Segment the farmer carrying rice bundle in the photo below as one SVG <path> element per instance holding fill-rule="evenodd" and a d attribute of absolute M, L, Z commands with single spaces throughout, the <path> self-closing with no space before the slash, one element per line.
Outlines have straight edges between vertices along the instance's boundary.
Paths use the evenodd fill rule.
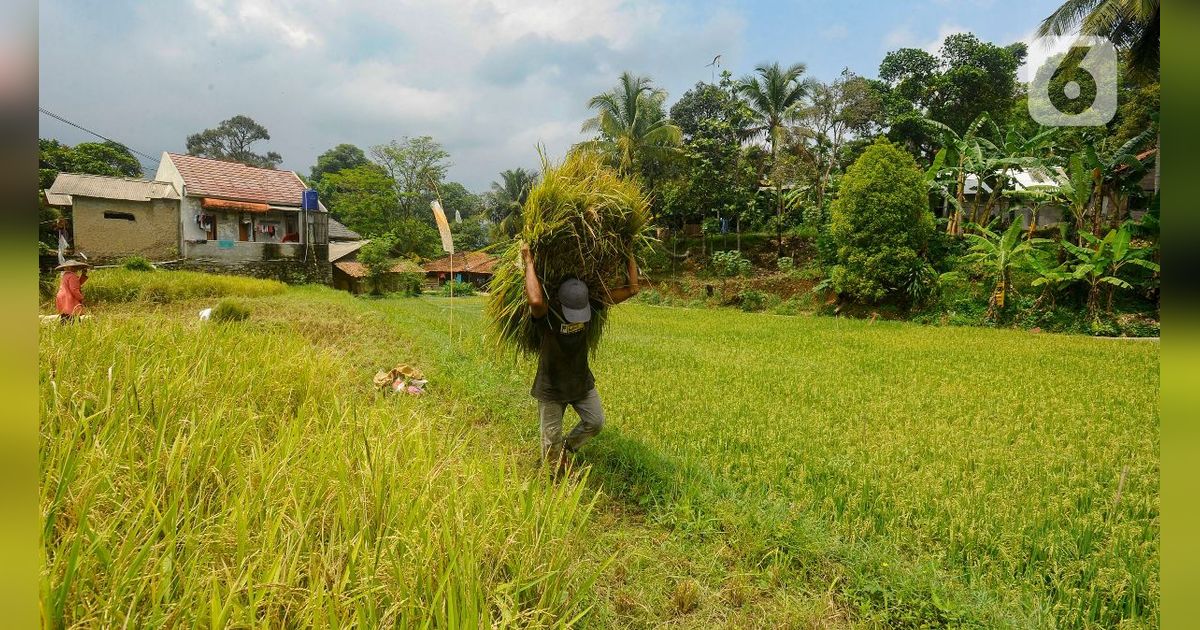
<path fill-rule="evenodd" d="M 499 339 L 526 354 L 538 355 L 538 366 L 531 393 L 538 401 L 543 456 L 556 476 L 569 468 L 575 452 L 604 426 L 604 415 L 587 355 L 596 348 L 610 307 L 628 299 L 638 292 L 638 273 L 635 252 L 648 238 L 646 231 L 649 221 L 648 204 L 637 183 L 619 178 L 595 153 L 575 151 L 557 168 L 544 163 L 542 179 L 531 191 L 524 209 L 524 226 L 518 242 L 504 255 L 506 263 L 497 267 L 488 308 Z M 581 417 L 578 425 L 563 438 L 562 419 L 568 405 Z"/>

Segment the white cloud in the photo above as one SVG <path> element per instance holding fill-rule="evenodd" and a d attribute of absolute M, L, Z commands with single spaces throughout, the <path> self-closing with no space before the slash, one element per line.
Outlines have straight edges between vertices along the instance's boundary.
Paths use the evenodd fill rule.
<path fill-rule="evenodd" d="M 190 4 L 143 5 L 120 16 L 101 7 L 50 0 L 42 4 L 42 24 L 55 24 L 40 34 L 40 98 L 45 107 L 120 139 L 146 154 L 183 150 L 186 136 L 241 112 L 267 126 L 272 137 L 258 149 L 279 151 L 285 168 L 306 172 L 320 152 L 345 141 L 366 148 L 403 136 L 430 135 L 445 145 L 454 164 L 449 177 L 480 191 L 505 168 L 536 166 L 535 145 L 542 143 L 554 158 L 584 137 L 579 130 L 589 97 L 613 86 L 621 70 L 650 75 L 675 98 L 711 72 L 704 65 L 721 52 L 725 67 L 738 67 L 746 21 L 728 9 L 703 14 L 664 0 L 634 3 L 609 0 L 582 2 L 491 0 L 385 2 L 358 0 L 336 3 L 310 1 L 193 0 Z M 67 127 L 47 121 L 43 134 L 72 142 L 90 139 Z"/>
<path fill-rule="evenodd" d="M 1051 57 L 1067 52 L 1071 48 L 1072 36 L 1062 37 L 1037 38 L 1036 29 L 1026 34 L 1021 40 L 1027 47 L 1027 56 L 1025 62 L 1018 70 L 1018 79 L 1023 82 L 1031 81 L 1040 67 Z"/>
<path fill-rule="evenodd" d="M 961 33 L 969 33 L 971 29 L 955 24 L 949 24 L 943 23 L 939 28 L 938 33 L 934 38 L 920 47 L 925 51 L 936 55 L 939 51 L 944 41 L 948 36 Z"/>
<path fill-rule="evenodd" d="M 844 23 L 835 23 L 824 29 L 821 34 L 824 39 L 831 41 L 837 41 L 845 39 L 849 34 L 849 29 Z"/>
<path fill-rule="evenodd" d="M 883 39 L 883 43 L 886 49 L 891 50 L 898 48 L 909 47 L 916 45 L 917 39 L 912 30 L 910 25 L 898 25 L 888 32 Z"/>

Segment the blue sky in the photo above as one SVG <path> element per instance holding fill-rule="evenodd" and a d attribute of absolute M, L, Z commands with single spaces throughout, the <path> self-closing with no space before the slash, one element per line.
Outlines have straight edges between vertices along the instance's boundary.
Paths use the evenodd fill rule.
<path fill-rule="evenodd" d="M 259 149 L 281 152 L 284 167 L 306 173 L 318 154 L 341 141 L 367 148 L 406 135 L 432 135 L 451 152 L 450 177 L 480 192 L 505 168 L 535 166 L 538 142 L 558 156 L 579 139 L 587 98 L 612 86 L 623 69 L 650 75 L 675 99 L 696 82 L 711 78 L 710 59 L 720 53 L 722 66 L 740 77 L 762 61 L 805 62 L 814 77 L 831 80 L 843 67 L 873 77 L 885 52 L 907 46 L 934 50 L 945 35 L 966 30 L 1000 44 L 1029 40 L 1036 25 L 1057 6 L 1055 1 L 927 0 L 920 2 L 729 2 L 490 0 L 376 2 L 367 0 L 191 0 L 157 3 L 48 0 L 40 4 L 39 56 L 41 106 L 148 154 L 183 150 L 186 136 L 241 112 L 268 126 L 273 138 Z M 85 134 L 42 115 L 40 135 L 73 143 L 92 139 Z"/>

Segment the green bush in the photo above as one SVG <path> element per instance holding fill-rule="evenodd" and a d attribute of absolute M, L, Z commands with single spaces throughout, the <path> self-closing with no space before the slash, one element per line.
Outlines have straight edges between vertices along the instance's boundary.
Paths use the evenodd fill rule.
<path fill-rule="evenodd" d="M 727 251 L 718 251 L 713 253 L 711 260 L 714 273 L 721 278 L 749 275 L 752 269 L 751 261 L 742 256 L 740 252 L 733 250 Z"/>
<path fill-rule="evenodd" d="M 876 303 L 890 300 L 911 301 L 904 287 L 917 270 L 927 264 L 922 256 L 933 230 L 933 217 L 927 206 L 926 188 L 922 174 L 911 155 L 886 141 L 880 141 L 867 149 L 847 171 L 842 179 L 838 197 L 831 206 L 830 234 L 836 247 L 836 262 L 830 276 L 833 288 L 839 293 L 859 302 Z"/>
<path fill-rule="evenodd" d="M 757 311 L 762 311 L 766 307 L 767 297 L 763 292 L 752 289 L 747 289 L 742 291 L 738 295 L 738 304 L 741 310 L 750 312 Z"/>
<path fill-rule="evenodd" d="M 655 289 L 648 289 L 639 292 L 637 298 L 640 302 L 652 305 L 660 305 L 663 301 L 663 295 Z"/>
<path fill-rule="evenodd" d="M 789 273 L 793 271 L 795 267 L 794 259 L 791 257 L 784 256 L 777 259 L 777 266 L 780 272 Z"/>
<path fill-rule="evenodd" d="M 121 267 L 126 270 L 133 271 L 154 271 L 156 270 L 152 263 L 146 258 L 140 255 L 134 255 L 123 259 L 121 263 Z"/>
<path fill-rule="evenodd" d="M 468 282 L 457 280 L 448 280 L 441 288 L 441 295 L 446 296 L 454 295 L 455 296 L 469 296 L 477 294 L 475 286 Z"/>
<path fill-rule="evenodd" d="M 219 322 L 234 322 L 243 321 L 249 318 L 250 314 L 250 308 L 241 303 L 231 300 L 222 300 L 212 311 L 210 317 L 212 321 Z"/>

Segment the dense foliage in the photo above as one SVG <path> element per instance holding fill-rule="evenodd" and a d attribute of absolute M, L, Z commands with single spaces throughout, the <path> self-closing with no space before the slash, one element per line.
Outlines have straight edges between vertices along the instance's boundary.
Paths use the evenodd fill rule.
<path fill-rule="evenodd" d="M 265 154 L 255 153 L 251 146 L 256 142 L 270 140 L 270 135 L 266 127 L 246 115 L 237 115 L 220 122 L 217 126 L 188 136 L 186 140 L 188 154 L 220 160 L 238 162 L 249 166 L 265 168 L 274 168 L 282 162 L 282 157 L 277 152 L 269 151 Z"/>
<path fill-rule="evenodd" d="M 923 257 L 933 226 L 933 218 L 926 201 L 926 186 L 913 158 L 893 144 L 882 141 L 867 149 L 848 170 L 841 183 L 838 196 L 831 206 L 830 232 L 837 247 L 836 264 L 830 273 L 834 290 L 853 299 L 875 302 L 899 295 L 908 288 L 911 278 L 928 264 Z"/>

